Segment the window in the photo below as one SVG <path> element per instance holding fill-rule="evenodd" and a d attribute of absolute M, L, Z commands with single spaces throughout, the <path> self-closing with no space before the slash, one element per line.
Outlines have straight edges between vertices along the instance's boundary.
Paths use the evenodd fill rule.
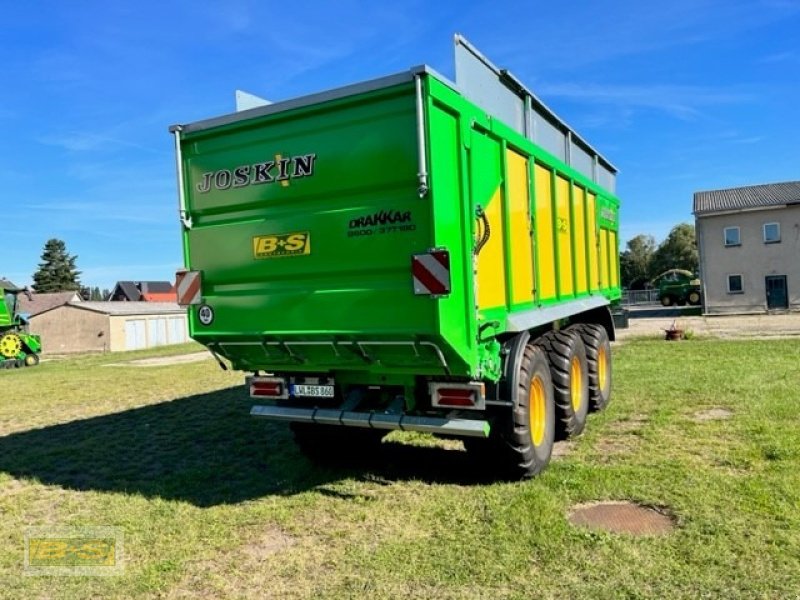
<path fill-rule="evenodd" d="M 780 243 L 780 223 L 765 223 L 763 226 L 763 235 L 764 243 Z"/>
<path fill-rule="evenodd" d="M 734 275 L 728 275 L 728 293 L 733 294 L 740 294 L 744 292 L 743 287 L 743 276 L 739 274 Z"/>
<path fill-rule="evenodd" d="M 741 244 L 740 237 L 740 229 L 737 225 L 733 227 L 728 227 L 724 228 L 724 242 L 725 246 L 738 246 Z"/>

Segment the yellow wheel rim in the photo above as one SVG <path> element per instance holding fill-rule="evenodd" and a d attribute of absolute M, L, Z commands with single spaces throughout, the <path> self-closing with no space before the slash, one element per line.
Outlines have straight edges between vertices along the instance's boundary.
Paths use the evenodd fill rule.
<path fill-rule="evenodd" d="M 607 352 L 605 346 L 598 349 L 597 367 L 598 371 L 598 382 L 600 390 L 605 390 L 608 378 L 608 361 Z"/>
<path fill-rule="evenodd" d="M 577 413 L 581 407 L 583 392 L 583 383 L 581 375 L 581 367 L 579 357 L 573 357 L 571 361 L 570 370 L 571 403 L 573 410 Z"/>
<path fill-rule="evenodd" d="M 9 333 L 0 338 L 0 355 L 6 358 L 15 358 L 21 351 L 21 341 L 18 335 L 11 333 Z"/>
<path fill-rule="evenodd" d="M 530 428 L 532 441 L 535 446 L 541 445 L 545 437 L 546 423 L 546 404 L 545 400 L 546 396 L 544 383 L 539 376 L 534 376 L 531 382 L 529 397 L 529 412 Z"/>

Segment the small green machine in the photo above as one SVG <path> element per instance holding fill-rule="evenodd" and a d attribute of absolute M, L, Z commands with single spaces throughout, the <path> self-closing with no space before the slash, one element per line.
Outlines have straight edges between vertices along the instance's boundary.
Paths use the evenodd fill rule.
<path fill-rule="evenodd" d="M 27 320 L 17 312 L 18 308 L 17 300 L 20 293 L 30 293 L 24 289 L 16 286 L 7 280 L 0 279 L 0 367 L 9 368 L 38 365 L 42 346 L 40 337 L 27 331 L 28 325 Z"/>
<path fill-rule="evenodd" d="M 289 422 L 302 451 L 323 459 L 348 447 L 363 455 L 390 430 L 425 432 L 463 440 L 467 450 L 488 458 L 497 469 L 521 478 L 536 475 L 548 464 L 555 439 L 581 434 L 589 411 L 606 407 L 611 391 L 612 308 L 620 299 L 618 242 L 620 201 L 615 194 L 616 168 L 507 71 L 496 67 L 462 37 L 456 37 L 456 83 L 425 66 L 376 80 L 171 128 L 175 141 L 184 264 L 176 283 L 179 304 L 187 306 L 191 336 L 247 375 L 246 383 L 253 417 Z"/>
<path fill-rule="evenodd" d="M 681 269 L 670 269 L 655 277 L 651 283 L 659 289 L 659 300 L 663 306 L 671 306 L 675 304 L 679 306 L 684 306 L 688 303 L 689 305 L 696 306 L 700 304 L 702 299 L 701 290 L 701 282 L 694 274 L 689 271 Z"/>

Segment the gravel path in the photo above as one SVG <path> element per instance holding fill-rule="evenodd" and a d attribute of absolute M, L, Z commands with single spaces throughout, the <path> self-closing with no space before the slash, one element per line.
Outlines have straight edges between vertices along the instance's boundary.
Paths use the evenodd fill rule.
<path fill-rule="evenodd" d="M 754 315 L 700 316 L 660 318 L 630 318 L 628 329 L 617 329 L 617 340 L 635 337 L 664 337 L 664 331 L 676 323 L 676 327 L 700 336 L 710 336 L 720 338 L 757 338 L 800 337 L 800 313 L 788 313 L 790 314 Z"/>

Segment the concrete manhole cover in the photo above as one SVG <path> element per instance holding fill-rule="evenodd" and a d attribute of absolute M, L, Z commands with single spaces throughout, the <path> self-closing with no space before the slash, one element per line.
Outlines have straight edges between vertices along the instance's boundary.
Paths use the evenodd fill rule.
<path fill-rule="evenodd" d="M 616 533 L 626 533 L 634 535 L 661 535 L 666 534 L 673 530 L 675 526 L 674 519 L 660 510 L 627 502 L 601 502 L 579 505 L 573 508 L 568 516 L 569 521 L 574 525 L 591 529 Z"/>
<path fill-rule="evenodd" d="M 696 412 L 693 417 L 695 421 L 701 422 L 705 421 L 724 420 L 730 419 L 733 415 L 733 412 L 727 409 L 721 408 L 713 408 Z"/>

